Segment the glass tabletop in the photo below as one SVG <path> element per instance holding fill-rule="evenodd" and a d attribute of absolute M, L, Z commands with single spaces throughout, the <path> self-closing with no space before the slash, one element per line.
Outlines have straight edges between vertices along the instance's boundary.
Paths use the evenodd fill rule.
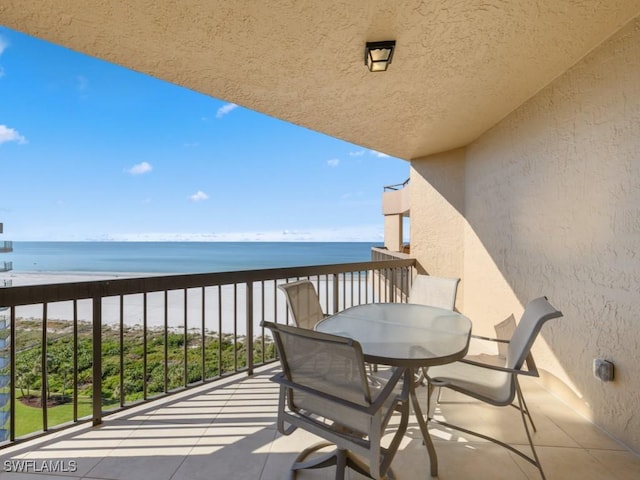
<path fill-rule="evenodd" d="M 318 331 L 353 338 L 360 343 L 366 360 L 374 363 L 398 366 L 414 367 L 444 364 L 458 360 L 467 353 L 471 329 L 471 321 L 463 315 L 449 310 L 422 305 L 399 303 L 375 303 L 351 307 L 320 321 L 314 328 Z"/>

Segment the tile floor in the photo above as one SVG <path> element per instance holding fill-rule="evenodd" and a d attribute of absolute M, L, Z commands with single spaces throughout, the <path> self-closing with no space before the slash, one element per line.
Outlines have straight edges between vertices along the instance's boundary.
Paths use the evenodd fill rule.
<path fill-rule="evenodd" d="M 318 439 L 300 430 L 289 436 L 282 436 L 276 431 L 277 386 L 268 380 L 274 372 L 274 368 L 263 368 L 250 378 L 244 376 L 185 392 L 177 396 L 108 416 L 100 427 L 80 426 L 0 451 L 0 480 L 7 480 L 90 480 L 279 480 L 287 478 L 288 469 L 298 451 Z M 633 480 L 640 478 L 640 458 L 627 450 L 596 427 L 576 414 L 533 381 L 525 378 L 524 391 L 538 428 L 534 437 L 548 480 L 578 478 L 582 480 L 610 479 Z M 429 429 L 435 441 L 439 464 L 439 478 L 461 480 L 540 479 L 538 471 L 515 455 L 489 442 L 479 441 L 434 425 Z M 516 409 L 486 407 L 474 402 L 443 395 L 443 402 L 436 412 L 450 420 L 498 434 L 509 442 L 521 444 L 526 441 Z M 392 464 L 399 480 L 429 479 L 429 462 L 415 419 L 409 426 L 405 440 Z M 298 480 L 333 479 L 333 469 L 298 474 Z M 358 474 L 350 474 L 350 480 L 361 479 Z"/>

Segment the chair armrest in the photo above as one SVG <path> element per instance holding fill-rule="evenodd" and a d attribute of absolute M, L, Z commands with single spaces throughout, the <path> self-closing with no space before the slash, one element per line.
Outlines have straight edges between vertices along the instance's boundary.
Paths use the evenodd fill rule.
<path fill-rule="evenodd" d="M 500 343 L 510 343 L 510 341 L 505 339 L 501 339 L 471 334 L 470 338 L 475 339 Z"/>
<path fill-rule="evenodd" d="M 462 358 L 459 362 L 475 366 L 482 368 L 520 375 L 539 377 L 537 370 L 527 370 L 515 369 L 488 364 Z"/>
<path fill-rule="evenodd" d="M 375 402 L 367 406 L 352 402 L 316 389 L 290 381 L 286 377 L 284 373 L 279 373 L 272 377 L 270 380 L 292 390 L 298 390 L 343 406 L 371 415 L 375 413 L 380 406 L 378 399 L 383 401 L 387 398 L 380 394 Z M 386 394 L 388 396 L 393 390 L 392 386 Z M 387 391 L 386 385 L 382 392 Z"/>

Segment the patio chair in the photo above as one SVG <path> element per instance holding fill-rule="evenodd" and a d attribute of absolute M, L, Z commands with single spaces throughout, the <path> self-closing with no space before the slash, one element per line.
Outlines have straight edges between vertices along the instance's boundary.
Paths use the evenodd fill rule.
<path fill-rule="evenodd" d="M 502 366 L 465 359 L 446 365 L 432 367 L 427 371 L 428 393 L 428 413 L 431 395 L 435 387 L 448 388 L 494 406 L 513 406 L 519 410 L 532 454 L 530 456 L 506 443 L 494 438 L 447 422 L 429 418 L 428 420 L 493 442 L 515 453 L 537 467 L 543 479 L 546 479 L 532 439 L 526 420 L 527 409 L 518 380 L 518 375 L 539 376 L 530 354 L 530 350 L 543 324 L 550 319 L 561 317 L 562 313 L 554 308 L 545 297 L 539 297 L 528 303 L 508 345 L 506 364 Z M 522 369 L 526 362 L 528 369 Z M 517 398 L 517 405 L 513 404 L 515 398 Z"/>
<path fill-rule="evenodd" d="M 454 311 L 458 285 L 461 278 L 439 277 L 421 274 L 418 274 L 413 280 L 409 294 L 408 303 L 419 304 L 441 308 Z M 426 374 L 426 368 L 422 368 L 416 375 L 416 382 L 423 385 Z"/>
<path fill-rule="evenodd" d="M 490 354 L 484 353 L 468 355 L 465 359 L 483 363 L 505 367 L 507 359 L 509 343 L 516 329 L 516 321 L 512 313 L 506 319 L 493 326 L 496 333 L 496 338 L 475 335 L 471 335 L 472 340 L 473 339 L 489 342 L 495 342 L 497 345 L 497 354 Z M 532 418 L 530 410 L 528 409 L 523 394 L 522 399 L 524 411 L 528 418 L 534 432 L 536 432 L 536 428 Z M 530 351 L 526 359 L 527 370 L 532 371 L 536 369 L 532 353 Z M 441 398 L 441 393 L 442 389 L 438 387 L 438 394 L 436 398 L 436 403 L 442 403 Z"/>
<path fill-rule="evenodd" d="M 264 321 L 262 325 L 271 330 L 282 366 L 282 372 L 270 379 L 280 385 L 277 427 L 279 432 L 288 435 L 298 428 L 308 431 L 326 440 L 302 451 L 291 467 L 290 478 L 294 479 L 298 470 L 320 468 L 336 465 L 335 479 L 344 479 L 347 466 L 368 478 L 379 479 L 394 478 L 390 465 L 407 428 L 409 412 L 409 385 L 401 380 L 405 371 L 397 368 L 388 382 L 379 388 L 369 385 L 360 344 L 352 339 Z M 382 438 L 390 418 L 396 410 L 401 414 L 397 429 L 387 446 L 382 446 Z M 306 461 L 311 453 L 328 446 L 336 446 L 335 451 Z"/>
<path fill-rule="evenodd" d="M 325 317 L 325 315 L 320 304 L 318 295 L 311 281 L 307 280 L 301 280 L 293 282 L 277 285 L 279 289 L 284 292 L 290 312 L 296 326 L 307 329 L 313 329 L 316 323 Z"/>
<path fill-rule="evenodd" d="M 454 310 L 458 284 L 461 278 L 440 277 L 418 274 L 414 279 L 409 294 L 408 302 L 411 303 L 432 306 L 450 310 Z"/>

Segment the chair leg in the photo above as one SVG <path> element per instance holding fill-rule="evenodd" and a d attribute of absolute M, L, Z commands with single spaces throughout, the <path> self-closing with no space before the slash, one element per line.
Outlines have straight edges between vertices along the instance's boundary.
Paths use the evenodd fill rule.
<path fill-rule="evenodd" d="M 345 473 L 348 461 L 348 455 L 346 451 L 342 449 L 338 449 L 336 453 L 336 469 L 335 480 L 344 480 L 345 476 Z"/>
<path fill-rule="evenodd" d="M 523 402 L 523 397 L 516 379 L 516 394 L 519 405 L 511 405 L 520 411 L 521 418 L 532 454 L 532 456 L 527 455 L 518 449 L 496 438 L 443 421 L 429 417 L 429 421 L 460 431 L 464 433 L 478 437 L 492 442 L 503 447 L 516 454 L 538 468 L 541 476 L 542 480 L 546 479 L 540 460 L 537 454 L 527 422 L 527 412 L 526 407 Z M 437 386 L 429 383 L 428 400 L 427 406 L 430 407 L 430 398 L 433 391 Z"/>
<path fill-rule="evenodd" d="M 539 458 L 537 452 L 533 443 L 531 434 L 528 427 L 525 413 L 526 411 L 528 416 L 528 410 L 526 410 L 526 405 L 523 397 L 518 383 L 516 378 L 516 394 L 518 401 L 521 417 L 529 443 L 535 462 L 530 462 L 537 466 L 543 480 L 546 480 L 546 478 Z M 531 418 L 529 415 L 529 419 L 531 422 Z"/>
<path fill-rule="evenodd" d="M 336 465 L 337 459 L 336 451 L 335 450 L 320 457 L 305 461 L 305 458 L 316 451 L 329 446 L 333 446 L 334 444 L 330 442 L 319 442 L 305 449 L 297 456 L 292 465 L 290 471 L 290 480 L 296 479 L 296 474 L 298 470 L 323 468 L 329 466 Z"/>
<path fill-rule="evenodd" d="M 432 419 L 435 414 L 435 404 L 439 403 L 439 400 L 441 389 L 440 387 L 435 386 L 429 382 L 427 384 L 427 409 L 426 414 L 428 419 Z M 437 388 L 438 392 L 435 403 L 432 400 L 433 392 Z"/>
<path fill-rule="evenodd" d="M 318 469 L 336 465 L 335 480 L 345 480 L 345 474 L 347 467 L 370 479 L 375 479 L 371 475 L 367 466 L 347 450 L 338 448 L 319 457 L 305 460 L 306 457 L 316 451 L 329 446 L 335 446 L 335 444 L 328 442 L 321 442 L 313 445 L 302 451 L 296 458 L 290 470 L 289 480 L 295 480 L 299 470 L 312 469 Z M 395 476 L 390 468 L 387 469 L 385 479 L 394 480 Z"/>
<path fill-rule="evenodd" d="M 533 432 L 537 432 L 537 430 L 530 413 L 530 411 L 525 401 L 524 395 L 523 395 L 520 387 L 519 382 L 516 382 L 516 386 L 518 394 L 522 400 L 522 404 L 524 407 L 525 414 L 526 414 L 533 430 Z"/>

